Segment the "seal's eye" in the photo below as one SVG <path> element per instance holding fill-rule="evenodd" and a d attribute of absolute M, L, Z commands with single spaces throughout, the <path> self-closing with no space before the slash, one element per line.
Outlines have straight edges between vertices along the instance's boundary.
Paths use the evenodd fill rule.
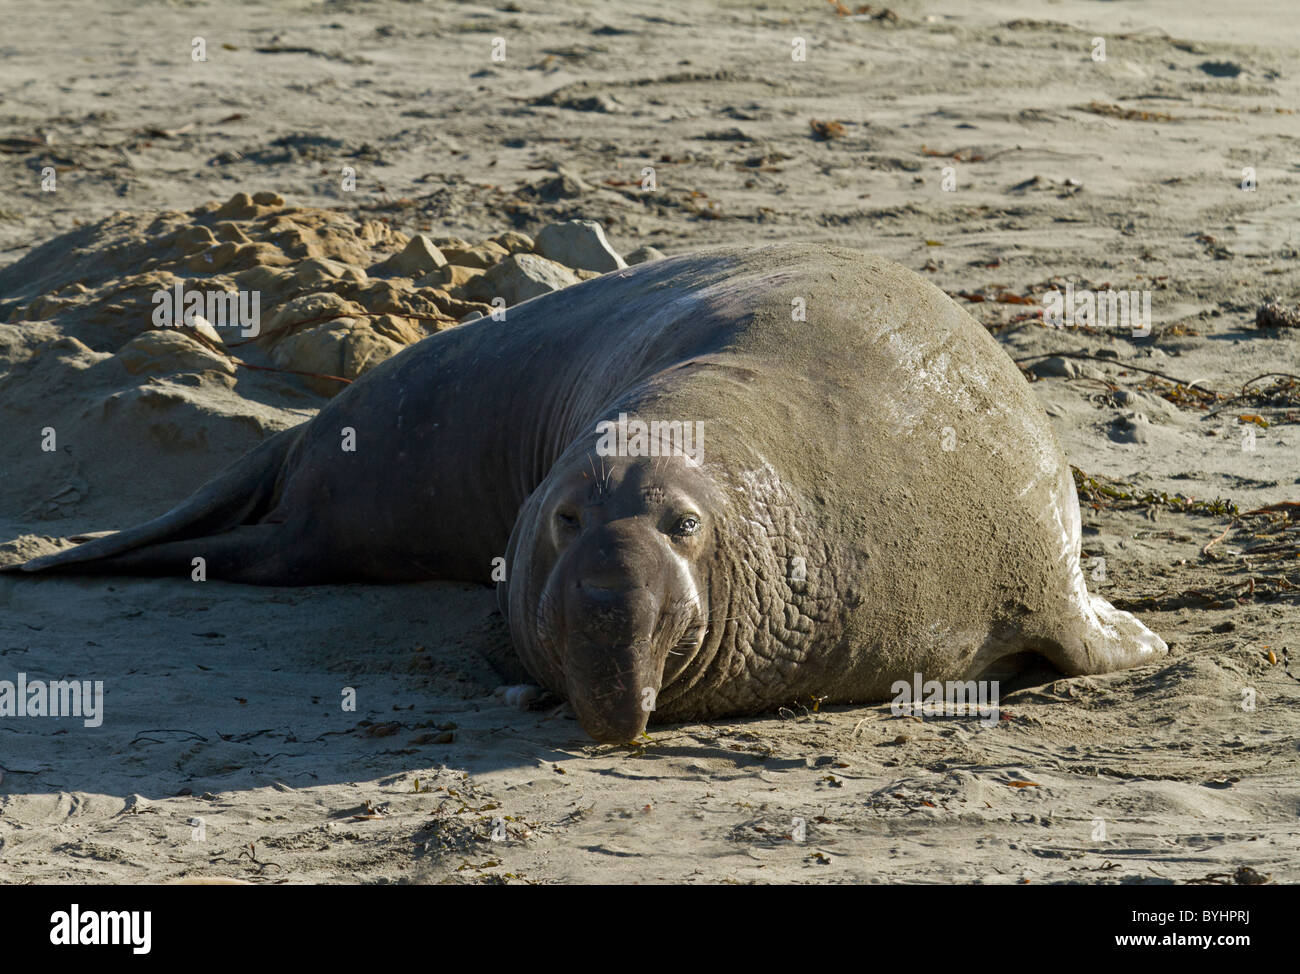
<path fill-rule="evenodd" d="M 579 517 L 575 512 L 568 510 L 557 510 L 556 515 L 557 521 L 561 527 L 568 529 L 575 529 L 579 527 Z"/>
<path fill-rule="evenodd" d="M 694 515 L 685 515 L 679 519 L 674 529 L 674 533 L 680 536 L 688 536 L 696 534 L 699 530 L 701 525 L 699 519 Z"/>

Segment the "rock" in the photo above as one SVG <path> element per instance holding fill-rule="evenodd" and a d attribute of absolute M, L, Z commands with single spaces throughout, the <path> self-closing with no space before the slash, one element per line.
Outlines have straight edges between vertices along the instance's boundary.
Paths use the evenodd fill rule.
<path fill-rule="evenodd" d="M 260 242 L 239 243 L 228 239 L 190 257 L 182 265 L 189 270 L 202 274 L 227 273 L 246 270 L 259 265 L 274 266 L 284 266 L 292 262 L 277 248 L 271 244 Z"/>
<path fill-rule="evenodd" d="M 465 288 L 465 297 L 490 303 L 495 296 L 503 298 L 508 308 L 534 297 L 578 283 L 579 279 L 569 268 L 533 254 L 514 254 L 503 260 Z"/>
<path fill-rule="evenodd" d="M 1031 371 L 1040 378 L 1053 377 L 1076 378 L 1080 373 L 1077 365 L 1073 359 L 1056 356 L 1041 360 L 1031 367 Z"/>
<path fill-rule="evenodd" d="M 244 220 L 251 219 L 259 215 L 259 209 L 253 198 L 244 192 L 238 192 L 216 210 L 214 215 L 221 220 Z"/>
<path fill-rule="evenodd" d="M 1285 305 L 1275 300 L 1269 300 L 1261 304 L 1256 310 L 1255 327 L 1262 329 L 1300 328 L 1300 308 Z"/>
<path fill-rule="evenodd" d="M 511 254 L 532 252 L 534 248 L 534 242 L 532 238 L 525 234 L 515 231 L 508 231 L 490 239 L 504 248 Z"/>
<path fill-rule="evenodd" d="M 429 287 L 449 289 L 463 287 L 477 277 L 484 275 L 483 268 L 465 266 L 460 264 L 448 263 L 416 282 L 416 287 Z"/>
<path fill-rule="evenodd" d="M 314 391 L 326 396 L 336 395 L 345 388 L 345 384 L 325 377 L 330 375 L 353 379 L 400 351 L 404 346 L 374 330 L 366 320 L 345 318 L 320 324 L 291 334 L 276 345 L 271 356 L 274 363 L 281 368 L 318 374 L 304 378 Z"/>
<path fill-rule="evenodd" d="M 348 299 L 362 304 L 369 313 L 397 313 L 405 311 L 416 313 L 427 313 L 427 308 L 422 301 L 417 307 L 409 306 L 414 293 L 413 285 L 403 280 L 377 279 L 372 278 L 363 284 L 347 285 L 335 289 L 335 292 Z"/>
<path fill-rule="evenodd" d="M 300 285 L 307 287 L 315 287 L 327 282 L 340 280 L 361 281 L 368 279 L 363 270 L 338 261 L 317 257 L 301 261 L 293 271 L 295 279 Z"/>
<path fill-rule="evenodd" d="M 214 225 L 212 230 L 218 240 L 225 241 L 232 241 L 239 244 L 251 243 L 253 241 L 243 231 L 239 225 L 232 221 L 223 221 Z"/>
<path fill-rule="evenodd" d="M 401 345 L 413 344 L 421 340 L 430 333 L 418 326 L 416 322 L 400 315 L 387 314 L 380 317 L 369 319 L 370 327 L 377 333 Z"/>
<path fill-rule="evenodd" d="M 589 270 L 601 273 L 624 268 L 628 266 L 609 244 L 600 225 L 592 220 L 572 220 L 546 226 L 537 237 L 534 248 L 535 254 L 571 268 Z"/>
<path fill-rule="evenodd" d="M 447 261 L 451 263 L 467 267 L 486 269 L 493 266 L 510 253 L 507 249 L 500 244 L 489 240 L 473 247 L 465 248 L 449 248 L 444 251 Z"/>
<path fill-rule="evenodd" d="M 1122 413 L 1114 422 L 1114 430 L 1111 438 L 1118 442 L 1141 444 L 1145 444 L 1150 442 L 1149 432 L 1151 425 L 1146 415 L 1138 410 Z"/>
<path fill-rule="evenodd" d="M 275 211 L 268 208 L 273 217 L 259 230 L 251 230 L 255 236 L 279 247 L 286 255 L 297 260 L 312 258 L 326 258 L 358 267 L 370 266 L 375 250 L 390 250 L 396 246 L 404 246 L 409 242 L 406 237 L 374 221 L 363 221 L 360 225 L 341 214 L 302 210 Z"/>
<path fill-rule="evenodd" d="M 236 275 L 234 279 L 239 290 L 256 291 L 261 292 L 263 308 L 271 301 L 292 290 L 296 289 L 298 285 L 292 271 L 275 269 L 275 267 L 264 265 L 256 265 Z"/>
<path fill-rule="evenodd" d="M 366 310 L 359 304 L 349 301 L 332 292 L 325 291 L 302 295 L 278 307 L 268 319 L 263 320 L 257 343 L 261 348 L 269 348 L 288 336 L 300 322 L 312 322 L 335 315 L 343 316 L 360 315 Z"/>
<path fill-rule="evenodd" d="M 1142 390 L 1120 389 L 1112 395 L 1117 405 L 1133 410 L 1138 410 L 1150 423 L 1162 423 L 1178 419 L 1182 416 L 1174 405 L 1162 397 Z"/>
<path fill-rule="evenodd" d="M 199 315 L 195 315 L 192 323 L 179 329 L 183 335 L 191 332 L 218 346 L 224 346 L 224 341 L 213 325 Z"/>
<path fill-rule="evenodd" d="M 284 200 L 278 193 L 264 191 L 253 194 L 252 201 L 255 205 L 263 206 L 278 207 L 283 206 Z"/>
<path fill-rule="evenodd" d="M 189 255 L 197 254 L 217 244 L 217 239 L 210 228 L 201 225 L 194 225 L 186 228 L 177 233 L 172 244 L 183 253 Z"/>
<path fill-rule="evenodd" d="M 134 375 L 147 374 L 170 374 L 184 372 L 220 371 L 230 375 L 235 374 L 235 366 L 230 360 L 210 350 L 199 342 L 178 330 L 167 329 L 144 332 L 131 340 L 118 351 L 116 355 L 128 372 Z"/>
<path fill-rule="evenodd" d="M 647 245 L 643 245 L 626 256 L 626 263 L 630 266 L 642 263 L 647 262 L 665 259 L 666 255 L 653 246 Z"/>
<path fill-rule="evenodd" d="M 414 279 L 423 277 L 448 263 L 448 259 L 429 237 L 422 234 L 418 234 L 413 237 L 402 251 L 391 256 L 370 270 L 370 276 L 400 276 Z"/>
<path fill-rule="evenodd" d="M 455 297 L 440 289 L 433 287 L 425 287 L 416 292 L 420 299 L 428 301 L 433 304 L 438 312 L 451 318 L 458 322 L 468 314 L 475 312 L 482 314 L 488 314 L 492 309 L 486 303 L 468 300 L 459 297 Z M 445 327 L 439 323 L 438 328 Z"/>
<path fill-rule="evenodd" d="M 84 339 L 97 348 L 118 349 L 148 327 L 157 294 L 183 283 L 185 291 L 256 291 L 266 317 L 292 296 L 320 288 L 339 290 L 365 285 L 368 278 L 361 270 L 410 246 L 411 238 L 379 221 L 311 208 L 275 206 L 278 196 L 237 194 L 223 202 L 206 204 L 188 210 L 143 214 L 122 212 L 73 230 L 37 248 L 20 261 L 0 269 L 0 320 L 27 320 L 57 316 L 64 334 Z M 411 305 L 401 296 L 391 304 L 368 311 L 436 314 L 426 297 L 415 299 Z M 412 295 L 411 280 L 395 277 L 390 279 Z"/>
<path fill-rule="evenodd" d="M 471 244 L 461 238 L 453 236 L 444 236 L 431 238 L 433 244 L 445 253 L 448 250 L 467 250 L 471 248 Z"/>
<path fill-rule="evenodd" d="M 272 244 L 263 242 L 241 244 L 226 266 L 226 272 L 247 270 L 257 266 L 284 267 L 293 263 L 281 250 Z"/>
<path fill-rule="evenodd" d="M 187 269 L 199 273 L 216 273 L 226 267 L 236 255 L 240 245 L 230 241 L 225 241 L 214 245 L 201 252 L 195 254 L 188 259 L 184 265 Z"/>
<path fill-rule="evenodd" d="M 523 189 L 521 195 L 533 197 L 546 202 L 556 202 L 562 199 L 571 199 L 579 197 L 591 191 L 591 186 L 575 174 L 562 167 L 554 175 Z"/>

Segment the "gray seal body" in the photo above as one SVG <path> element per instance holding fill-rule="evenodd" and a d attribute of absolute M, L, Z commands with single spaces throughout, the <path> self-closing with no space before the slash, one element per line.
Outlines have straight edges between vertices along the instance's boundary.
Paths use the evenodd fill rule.
<path fill-rule="evenodd" d="M 147 524 L 30 562 L 24 568 L 187 574 L 201 555 L 212 578 L 263 584 L 301 584 L 341 580 L 490 579 L 498 568 L 500 601 L 520 660 L 538 682 L 569 699 L 588 733 L 602 741 L 630 741 L 652 720 L 700 719 L 753 713 L 818 697 L 831 704 L 888 700 L 895 681 L 977 679 L 1037 654 L 1067 674 L 1101 673 L 1156 659 L 1166 645 L 1135 618 L 1087 591 L 1080 567 L 1080 519 L 1070 471 L 1045 415 L 1018 370 L 985 330 L 928 281 L 892 262 L 845 249 L 775 244 L 688 255 L 620 270 L 428 338 L 363 376 L 308 423 L 269 439 L 174 510 Z"/>

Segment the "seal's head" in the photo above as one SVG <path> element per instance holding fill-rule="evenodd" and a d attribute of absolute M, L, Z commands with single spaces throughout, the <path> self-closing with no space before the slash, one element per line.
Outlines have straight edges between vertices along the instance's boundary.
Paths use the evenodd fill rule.
<path fill-rule="evenodd" d="M 718 493 L 701 465 L 684 455 L 626 457 L 602 456 L 592 449 L 568 451 L 525 505 L 510 541 L 507 612 L 515 644 L 528 670 L 545 685 L 568 698 L 586 732 L 604 743 L 627 743 L 643 733 L 663 691 L 686 671 L 701 649 L 708 629 L 711 554 L 715 546 Z"/>

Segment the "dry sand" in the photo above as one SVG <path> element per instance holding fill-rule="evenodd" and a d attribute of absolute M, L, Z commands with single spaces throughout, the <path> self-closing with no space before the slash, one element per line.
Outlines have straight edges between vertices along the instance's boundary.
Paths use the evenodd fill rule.
<path fill-rule="evenodd" d="M 163 511 L 246 449 L 319 409 L 329 381 L 231 365 L 218 346 L 149 337 L 149 294 L 170 280 L 259 274 L 270 295 L 315 289 L 359 316 L 291 349 L 268 340 L 236 350 L 248 364 L 350 375 L 469 310 L 453 293 L 374 285 L 360 274 L 418 232 L 478 240 L 575 216 L 600 221 L 622 254 L 648 243 L 670 254 L 717 242 L 798 238 L 859 247 L 926 273 L 981 319 L 1017 359 L 1063 350 L 1100 355 L 1033 382 L 1083 483 L 1085 553 L 1094 588 L 1140 616 L 1172 644 L 1165 663 L 1112 676 L 1042 682 L 1003 696 L 1004 720 L 912 719 L 862 707 L 657 729 L 643 749 L 595 747 L 562 707 L 519 713 L 492 695 L 508 640 L 490 589 L 450 584 L 275 589 L 143 579 L 0 577 L 0 676 L 104 680 L 104 725 L 41 718 L 0 720 L 0 881 L 143 882 L 216 875 L 266 882 L 1173 882 L 1300 878 L 1300 684 L 1282 669 L 1283 647 L 1300 674 L 1300 582 L 1294 501 L 1300 500 L 1300 405 L 1294 385 L 1232 402 L 1182 390 L 1131 365 L 1233 396 L 1255 375 L 1299 371 L 1300 331 L 1253 327 L 1263 297 L 1300 300 L 1298 58 L 1285 2 L 1015 3 L 907 2 L 849 17 L 825 3 L 624 2 L 181 4 L 115 2 L 9 6 L 0 79 L 0 541 L 4 562 L 52 549 L 56 537 L 126 526 Z M 1151 290 L 1154 334 L 1144 339 L 1045 326 L 1033 316 L 1046 289 L 1064 286 Z M 254 247 L 215 271 L 201 263 L 223 241 Z M 1128 484 L 1129 502 L 1097 491 L 1108 478 Z M 272 202 L 217 210 L 240 191 Z M 829 140 L 814 137 L 811 120 L 840 124 Z M 60 449 L 40 451 L 43 428 L 55 428 Z M 806 38 L 807 61 L 791 60 L 791 38 Z M 506 61 L 491 61 L 492 38 L 506 38 Z M 339 708 L 344 687 L 356 688 L 356 712 Z M 191 60 L 193 37 L 206 40 L 207 62 Z M 343 166 L 356 170 L 356 191 L 341 189 Z M 387 307 L 424 318 L 379 318 Z M 647 166 L 659 187 L 639 190 Z"/>

